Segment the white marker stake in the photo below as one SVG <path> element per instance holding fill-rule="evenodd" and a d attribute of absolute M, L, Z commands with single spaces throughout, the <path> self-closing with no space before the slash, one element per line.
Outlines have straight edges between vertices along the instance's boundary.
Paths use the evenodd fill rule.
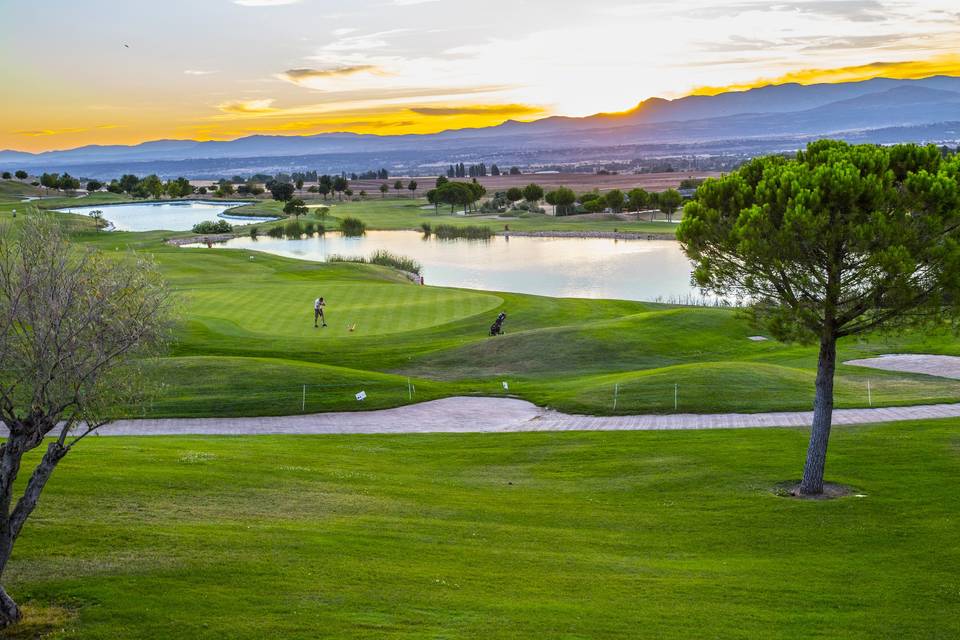
<path fill-rule="evenodd" d="M 302 393 L 302 411 L 305 411 L 305 400 L 306 390 L 306 386 L 304 383 Z"/>
<path fill-rule="evenodd" d="M 872 393 L 871 384 L 870 380 L 867 381 L 868 401 L 868 405 L 872 407 Z"/>
<path fill-rule="evenodd" d="M 615 383 L 615 389 L 613 405 L 613 409 L 615 412 L 617 405 L 618 397 L 619 385 L 618 383 Z"/>
<path fill-rule="evenodd" d="M 504 381 L 502 383 L 503 390 L 509 390 L 509 387 L 508 382 Z"/>
<path fill-rule="evenodd" d="M 408 400 L 412 400 L 412 388 L 411 383 L 409 377 L 407 381 L 408 391 Z"/>
<path fill-rule="evenodd" d="M 366 399 L 367 395 L 364 390 L 359 392 L 360 393 L 355 394 L 356 400 L 358 401 L 362 401 Z"/>
<path fill-rule="evenodd" d="M 675 412 L 678 408 L 678 384 L 675 384 L 674 406 L 674 408 Z"/>

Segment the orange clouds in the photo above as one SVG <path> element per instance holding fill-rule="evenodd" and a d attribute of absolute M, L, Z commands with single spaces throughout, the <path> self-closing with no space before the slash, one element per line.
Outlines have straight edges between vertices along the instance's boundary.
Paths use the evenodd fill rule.
<path fill-rule="evenodd" d="M 218 108 L 225 113 L 237 115 L 245 115 L 266 114 L 278 111 L 277 109 L 271 106 L 274 101 L 273 99 L 257 99 L 255 100 L 245 100 L 225 102 L 218 105 Z"/>
<path fill-rule="evenodd" d="M 729 91 L 739 91 L 774 84 L 796 83 L 805 85 L 821 83 L 836 83 L 858 81 L 879 77 L 898 79 L 916 79 L 938 75 L 960 75 L 960 55 L 946 54 L 925 60 L 890 62 L 876 62 L 867 64 L 829 69 L 806 69 L 788 73 L 775 78 L 761 79 L 748 83 L 719 87 L 706 86 L 695 89 L 691 95 L 714 95 Z"/>

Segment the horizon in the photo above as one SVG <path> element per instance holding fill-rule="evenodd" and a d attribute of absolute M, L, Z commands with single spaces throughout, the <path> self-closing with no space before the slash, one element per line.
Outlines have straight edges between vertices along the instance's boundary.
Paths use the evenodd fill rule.
<path fill-rule="evenodd" d="M 631 108 L 618 112 L 599 112 L 582 116 L 565 116 L 554 114 L 528 120 L 510 119 L 493 123 L 444 129 L 427 132 L 395 133 L 358 132 L 347 130 L 335 130 L 316 133 L 309 133 L 255 132 L 231 138 L 211 140 L 188 138 L 160 138 L 128 143 L 99 143 L 93 142 L 73 147 L 55 148 L 32 152 L 9 148 L 0 148 L 0 152 L 29 153 L 35 154 L 65 152 L 86 148 L 119 146 L 132 148 L 143 144 L 163 142 L 228 142 L 257 137 L 271 137 L 302 138 L 348 134 L 359 136 L 390 137 L 407 136 L 428 136 L 440 133 L 493 128 L 511 122 L 535 122 L 556 117 L 588 118 L 594 116 L 625 116 L 635 112 L 644 104 L 652 100 L 666 100 L 671 102 L 691 97 L 712 97 L 728 93 L 744 93 L 760 89 L 788 86 L 809 86 L 835 84 L 852 84 L 877 80 L 924 80 L 937 77 L 960 78 L 960 71 L 956 74 L 939 73 L 906 78 L 878 75 L 857 80 L 843 80 L 807 83 L 794 80 L 787 82 L 762 84 L 740 88 L 730 88 L 724 91 L 713 91 L 707 86 L 685 95 L 672 98 L 649 97 L 638 102 Z"/>
<path fill-rule="evenodd" d="M 799 0 L 773 4 L 756 0 L 722 3 L 699 0 L 635 4 L 609 0 L 587 7 L 569 4 L 579 17 L 572 27 L 564 3 L 491 1 L 487 10 L 465 19 L 449 0 L 362 0 L 350 8 L 331 10 L 316 0 L 220 0 L 197 7 L 183 0 L 173 0 L 145 21 L 139 9 L 98 0 L 76 5 L 57 0 L 40 12 L 21 2 L 4 9 L 9 18 L 0 27 L 0 49 L 8 60 L 22 61 L 0 70 L 0 82 L 18 89 L 1 108 L 0 148 L 33 153 L 95 145 L 134 145 L 153 140 L 231 140 L 257 135 L 306 136 L 338 132 L 389 136 L 497 126 L 508 120 L 529 121 L 554 116 L 581 117 L 599 113 L 621 113 L 652 97 L 671 99 L 794 82 L 799 84 L 840 83 L 882 77 L 913 79 L 937 75 L 960 75 L 960 57 L 954 51 L 960 28 L 955 7 L 945 0 Z"/>

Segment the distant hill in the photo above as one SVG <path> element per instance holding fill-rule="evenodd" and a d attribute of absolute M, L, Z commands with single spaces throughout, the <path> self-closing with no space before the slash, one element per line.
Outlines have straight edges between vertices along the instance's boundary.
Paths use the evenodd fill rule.
<path fill-rule="evenodd" d="M 377 166 L 440 167 L 449 162 L 509 159 L 520 162 L 576 162 L 578 158 L 615 157 L 627 147 L 657 145 L 692 152 L 705 145 L 715 152 L 724 149 L 797 147 L 810 138 L 830 136 L 870 140 L 870 132 L 882 131 L 891 141 L 946 142 L 956 144 L 960 110 L 960 77 L 938 76 L 916 80 L 873 79 L 860 82 L 810 85 L 784 84 L 706 96 L 690 96 L 673 100 L 650 98 L 625 113 L 601 114 L 580 118 L 554 116 L 531 122 L 509 121 L 494 127 L 445 131 L 437 134 L 388 136 L 335 133 L 306 136 L 255 135 L 231 141 L 158 140 L 135 145 L 90 146 L 36 154 L 0 150 L 0 168 L 62 171 L 107 178 L 127 170 L 156 171 L 169 175 L 199 170 L 210 173 L 250 172 L 288 166 L 312 166 L 321 170 L 362 170 Z"/>

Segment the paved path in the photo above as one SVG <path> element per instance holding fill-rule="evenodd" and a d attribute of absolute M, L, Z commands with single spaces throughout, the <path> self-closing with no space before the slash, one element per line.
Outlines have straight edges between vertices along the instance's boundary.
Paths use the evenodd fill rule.
<path fill-rule="evenodd" d="M 215 435 L 324 434 L 555 431 L 578 430 L 663 430 L 784 427 L 802 427 L 810 425 L 812 412 L 787 412 L 744 414 L 686 414 L 601 417 L 571 415 L 545 410 L 523 400 L 504 398 L 454 397 L 386 410 L 273 417 L 156 419 L 119 421 L 100 430 L 101 435 Z M 834 425 L 846 425 L 898 421 L 960 417 L 960 404 L 939 404 L 905 407 L 864 409 L 843 409 L 834 411 Z"/>

